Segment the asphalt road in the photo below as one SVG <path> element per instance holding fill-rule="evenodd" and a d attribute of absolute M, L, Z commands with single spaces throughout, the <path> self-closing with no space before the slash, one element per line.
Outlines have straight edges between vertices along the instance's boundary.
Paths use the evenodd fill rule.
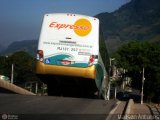
<path fill-rule="evenodd" d="M 0 94 L 0 115 L 1 113 L 0 119 L 5 120 L 6 118 L 10 119 L 27 120 L 55 120 L 105 120 L 109 114 L 112 109 L 116 106 L 116 101 L 112 100 L 108 101 L 95 99 L 72 98 L 59 97 L 49 96 L 29 96 L 14 94 Z"/>

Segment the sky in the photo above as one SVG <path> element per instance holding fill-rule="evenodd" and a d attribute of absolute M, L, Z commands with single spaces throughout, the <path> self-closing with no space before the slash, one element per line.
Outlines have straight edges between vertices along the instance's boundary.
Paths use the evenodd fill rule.
<path fill-rule="evenodd" d="M 92 16 L 94 16 L 100 13 L 105 12 L 112 12 L 118 9 L 123 5 L 130 1 L 131 0 L 0 0 L 0 46 L 7 46 L 11 43 L 15 41 L 28 40 L 38 39 L 40 33 L 42 21 L 44 14 L 49 13 L 74 13 L 87 15 Z"/>

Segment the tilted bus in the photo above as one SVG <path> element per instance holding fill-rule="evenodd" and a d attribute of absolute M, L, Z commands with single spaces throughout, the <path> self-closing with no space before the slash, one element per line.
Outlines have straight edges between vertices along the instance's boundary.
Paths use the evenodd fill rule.
<path fill-rule="evenodd" d="M 82 15 L 76 14 L 58 13 L 53 14 L 45 14 L 44 16 L 38 45 L 37 56 L 36 73 L 40 76 L 44 78 L 43 81 L 48 84 L 49 93 L 53 93 L 51 92 L 60 90 L 60 87 L 63 82 L 68 82 L 69 79 L 80 83 L 83 81 L 80 87 L 83 89 L 84 85 L 89 89 L 93 89 L 93 84 L 97 87 L 93 91 L 94 93 L 98 92 L 99 95 L 104 96 L 106 95 L 108 79 L 107 69 L 108 63 L 108 56 L 105 42 L 101 33 L 99 19 L 93 17 Z M 57 76 L 54 78 L 50 79 L 46 76 Z M 91 82 L 93 83 L 87 85 L 85 84 Z M 59 83 L 61 85 L 55 85 Z"/>

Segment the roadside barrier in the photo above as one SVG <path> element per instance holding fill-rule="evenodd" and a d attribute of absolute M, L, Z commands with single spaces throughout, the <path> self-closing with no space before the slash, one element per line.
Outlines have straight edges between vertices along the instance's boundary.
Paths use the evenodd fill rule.
<path fill-rule="evenodd" d="M 25 89 L 10 83 L 6 81 L 0 79 L 0 87 L 1 87 L 8 90 L 19 94 L 28 95 L 37 95 Z"/>

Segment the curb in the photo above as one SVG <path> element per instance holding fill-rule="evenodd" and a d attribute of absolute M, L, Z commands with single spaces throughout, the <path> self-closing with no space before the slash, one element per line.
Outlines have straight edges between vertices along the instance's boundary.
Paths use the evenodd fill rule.
<path fill-rule="evenodd" d="M 105 120 L 111 120 L 112 117 L 114 113 L 118 107 L 118 105 L 122 102 L 118 101 L 117 100 L 116 107 L 115 108 L 111 110 L 111 111 Z"/>
<path fill-rule="evenodd" d="M 134 104 L 134 103 L 133 99 L 129 99 L 128 103 L 126 108 L 125 115 L 130 114 L 132 107 Z"/>

